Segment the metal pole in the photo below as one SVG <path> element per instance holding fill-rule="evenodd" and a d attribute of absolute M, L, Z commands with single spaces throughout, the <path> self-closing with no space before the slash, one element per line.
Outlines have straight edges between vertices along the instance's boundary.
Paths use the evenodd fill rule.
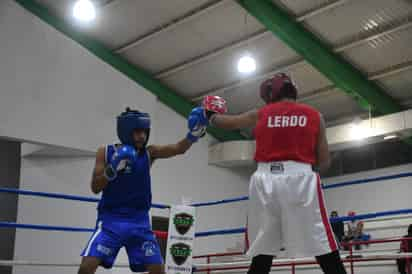
<path fill-rule="evenodd" d="M 410 274 L 411 274 L 410 260 L 409 256 L 407 257 L 406 258 L 406 264 L 405 264 L 407 269 L 407 273 Z M 405 248 L 405 252 L 408 253 L 409 251 L 409 240 L 402 239 L 404 240 L 401 241 L 403 241 Z"/>
<path fill-rule="evenodd" d="M 352 242 L 347 243 L 349 244 L 349 248 L 350 260 L 350 264 L 351 274 L 354 274 L 353 256 L 353 247 Z"/>

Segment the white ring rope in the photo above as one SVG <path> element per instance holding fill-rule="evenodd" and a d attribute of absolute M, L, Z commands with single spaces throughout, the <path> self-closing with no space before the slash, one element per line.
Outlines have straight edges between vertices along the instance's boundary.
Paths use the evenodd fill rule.
<path fill-rule="evenodd" d="M 366 262 L 369 264 L 359 264 L 359 263 L 355 265 L 355 269 L 358 268 L 362 268 L 383 267 L 393 267 L 394 263 L 383 262 L 379 262 L 375 261 L 376 262 Z M 305 270 L 318 270 L 320 266 L 314 265 L 303 265 L 299 266 L 296 266 L 295 270 L 299 270 L 299 274 L 300 273 Z M 212 270 L 207 272 L 211 274 L 217 273 L 221 274 L 222 273 L 233 273 L 240 274 L 239 269 L 231 269 L 227 270 Z M 283 266 L 279 267 L 272 267 L 271 272 L 280 272 L 284 273 L 286 270 L 288 274 L 289 272 L 290 274 L 290 267 L 292 266 Z M 199 273 L 203 271 L 202 269 Z"/>
<path fill-rule="evenodd" d="M 0 266 L 36 266 L 59 267 L 70 267 L 79 266 L 80 262 L 55 263 L 49 262 L 45 262 L 25 260 L 0 260 Z M 355 256 L 359 255 L 363 256 L 359 259 L 394 259 L 412 257 L 412 253 L 386 253 L 376 254 L 372 256 L 364 256 L 360 253 L 356 254 L 352 254 Z M 199 268 L 220 267 L 231 266 L 246 266 L 250 264 L 249 260 L 245 261 L 241 261 L 225 263 L 197 264 L 196 267 Z M 308 257 L 306 258 L 300 258 L 290 259 L 292 258 L 284 259 L 277 259 L 273 260 L 273 263 L 280 263 L 278 264 L 287 263 L 296 263 L 309 261 L 313 261 L 313 257 Z M 119 263 L 113 267 L 125 268 L 129 267 L 129 263 Z M 342 256 L 343 260 L 348 256 Z"/>
<path fill-rule="evenodd" d="M 32 266 L 55 267 L 70 267 L 79 266 L 80 262 L 66 262 L 62 263 L 33 261 L 29 260 L 0 260 L 0 266 Z M 366 256 L 361 253 L 354 253 L 353 256 L 363 256 L 355 259 L 377 260 L 382 259 L 394 260 L 400 258 L 412 258 L 412 253 L 383 253 Z M 221 263 L 197 264 L 195 265 L 200 271 L 202 268 L 221 267 L 246 266 L 250 264 L 250 260 L 245 260 L 243 261 Z M 298 258 L 274 259 L 273 263 L 278 264 L 291 263 L 295 263 L 313 261 L 313 257 L 305 257 L 303 258 Z M 119 263 L 113 267 L 125 268 L 129 267 L 129 263 Z M 345 259 L 349 256 L 343 255 L 341 259 Z"/>
<path fill-rule="evenodd" d="M 405 258 L 412 258 L 412 253 L 380 253 L 372 255 L 365 255 L 361 253 L 354 253 L 352 257 L 361 256 L 353 259 L 359 259 L 364 260 L 362 259 L 371 260 L 388 259 L 388 260 L 392 259 Z M 201 264 L 196 264 L 197 271 L 199 270 L 217 267 L 236 267 L 247 266 L 252 262 L 249 260 L 244 260 L 246 261 L 226 262 L 217 263 Z M 279 264 L 283 264 L 305 262 L 312 262 L 314 261 L 313 257 L 305 257 L 303 258 L 299 258 L 291 259 L 293 258 L 281 259 L 274 259 L 272 263 Z M 348 259 L 348 255 L 343 255 L 341 259 Z"/>

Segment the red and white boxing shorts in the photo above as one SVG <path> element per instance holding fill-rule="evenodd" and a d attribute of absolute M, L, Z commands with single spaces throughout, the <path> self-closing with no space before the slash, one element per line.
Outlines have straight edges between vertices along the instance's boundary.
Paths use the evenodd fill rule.
<path fill-rule="evenodd" d="M 313 172 L 310 165 L 291 161 L 284 162 L 258 163 L 258 168 L 251 178 L 249 191 L 248 236 L 251 243 L 247 255 L 252 257 L 261 254 L 277 256 L 281 249 L 284 248 L 288 257 L 302 257 L 322 255 L 337 250 L 337 245 L 329 221 L 319 177 L 317 173 Z"/>

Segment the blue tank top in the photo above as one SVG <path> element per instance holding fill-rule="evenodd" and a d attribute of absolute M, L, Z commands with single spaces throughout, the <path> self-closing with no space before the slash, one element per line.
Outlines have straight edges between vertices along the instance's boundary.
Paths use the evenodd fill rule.
<path fill-rule="evenodd" d="M 102 196 L 98 206 L 98 211 L 99 219 L 106 218 L 121 218 L 145 220 L 149 220 L 148 213 L 151 207 L 152 199 L 150 169 L 150 159 L 147 150 L 145 149 L 138 153 L 137 161 L 135 163 L 127 165 L 124 171 L 120 172 L 115 180 L 111 182 L 104 188 Z M 116 150 L 116 145 L 108 145 L 106 148 L 106 164 Z"/>

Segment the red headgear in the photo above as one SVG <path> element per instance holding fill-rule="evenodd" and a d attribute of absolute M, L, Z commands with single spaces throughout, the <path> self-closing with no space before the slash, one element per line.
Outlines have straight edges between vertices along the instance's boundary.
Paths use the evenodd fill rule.
<path fill-rule="evenodd" d="M 297 89 L 291 79 L 287 74 L 283 73 L 277 73 L 271 78 L 266 80 L 261 84 L 260 89 L 260 96 L 267 104 L 273 102 L 282 98 L 288 98 L 297 99 Z"/>

